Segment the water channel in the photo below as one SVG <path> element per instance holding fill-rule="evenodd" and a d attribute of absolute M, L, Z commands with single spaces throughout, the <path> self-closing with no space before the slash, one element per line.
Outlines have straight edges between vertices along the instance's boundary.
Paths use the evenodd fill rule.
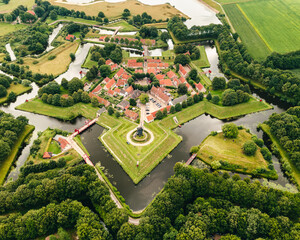
<path fill-rule="evenodd" d="M 135 211 L 141 210 L 147 206 L 154 197 L 163 187 L 168 178 L 173 174 L 173 167 L 176 162 L 185 161 L 189 158 L 189 150 L 191 146 L 200 144 L 203 139 L 212 131 L 219 131 L 224 122 L 208 115 L 203 115 L 183 125 L 182 128 L 174 130 L 176 133 L 182 136 L 183 140 L 149 175 L 136 185 L 132 181 L 120 166 L 106 150 L 98 139 L 104 129 L 97 124 L 82 134 L 83 143 L 89 151 L 92 160 L 94 164 L 99 163 L 104 167 L 109 179 L 117 188 L 125 199 L 127 204 Z M 6 106 L 1 106 L 0 109 L 15 116 L 23 115 L 29 119 L 29 123 L 36 127 L 29 145 L 24 148 L 16 162 L 16 168 L 9 174 L 8 178 L 16 179 L 19 173 L 19 169 L 25 162 L 29 154 L 30 147 L 38 132 L 43 131 L 48 128 L 59 128 L 71 132 L 75 129 L 84 124 L 84 118 L 79 118 L 70 122 L 66 122 L 45 116 L 15 110 L 15 107 L 23 103 L 28 99 L 34 98 L 37 94 L 38 88 L 33 82 L 33 88 L 31 92 L 18 97 L 16 102 Z M 262 112 L 247 115 L 231 122 L 242 125 L 251 130 L 251 132 L 261 138 L 263 133 L 258 132 L 256 128 L 258 124 L 267 120 L 270 115 L 275 112 L 280 113 L 286 110 L 287 106 L 282 105 L 271 98 L 269 98 L 263 93 L 255 91 L 254 95 L 265 100 L 273 105 L 274 109 Z M 85 59 L 91 46 L 95 44 L 88 43 L 80 46 L 76 53 L 76 60 L 70 64 L 68 71 L 55 79 L 59 83 L 64 76 L 69 80 L 74 77 L 81 77 L 79 73 L 82 69 L 81 66 Z M 218 57 L 216 51 L 210 46 L 205 47 L 211 66 L 212 74 L 221 74 L 218 68 Z M 278 180 L 274 181 L 269 181 L 286 187 L 289 183 L 283 174 L 277 159 L 273 157 L 274 166 L 279 176 Z M 201 5 L 199 1 L 187 0 L 192 4 Z M 186 3 L 182 5 L 192 6 Z M 174 0 L 173 2 L 180 3 Z"/>

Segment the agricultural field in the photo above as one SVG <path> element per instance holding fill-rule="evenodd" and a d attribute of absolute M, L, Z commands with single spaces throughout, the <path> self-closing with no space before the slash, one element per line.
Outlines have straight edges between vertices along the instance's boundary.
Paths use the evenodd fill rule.
<path fill-rule="evenodd" d="M 300 5 L 298 0 L 274 0 L 260 1 L 256 0 L 250 1 L 240 1 L 220 0 L 219 3 L 229 3 L 233 2 L 233 4 L 224 4 L 223 7 L 231 22 L 234 28 L 238 33 L 241 39 L 246 46 L 253 57 L 258 60 L 262 60 L 273 51 L 281 53 L 286 53 L 300 49 Z"/>
<path fill-rule="evenodd" d="M 99 138 L 101 141 L 115 158 L 125 171 L 131 178 L 136 185 L 140 181 L 149 173 L 181 142 L 181 138 L 172 131 L 164 128 L 156 121 L 145 125 L 145 130 L 149 129 L 154 135 L 154 141 L 145 146 L 134 146 L 131 144 L 127 144 L 127 133 L 135 128 L 139 125 L 125 119 L 116 119 L 106 114 L 102 114 L 99 119 L 99 124 L 111 129 Z M 139 167 L 135 166 L 139 160 Z"/>
<path fill-rule="evenodd" d="M 21 24 L 17 24 L 13 25 L 9 23 L 0 22 L 0 36 L 3 36 L 7 34 L 27 27 L 27 25 Z"/>
<path fill-rule="evenodd" d="M 223 7 L 233 26 L 236 31 L 244 44 L 245 44 L 249 52 L 254 58 L 260 60 L 264 60 L 270 53 L 271 55 L 271 51 L 268 47 L 264 41 L 259 35 L 240 10 L 237 5 L 233 4 L 229 4 L 231 5 L 224 5 Z"/>
<path fill-rule="evenodd" d="M 268 164 L 261 153 L 259 147 L 254 156 L 249 156 L 245 155 L 242 148 L 245 142 L 251 140 L 251 134 L 244 129 L 240 130 L 236 139 L 230 139 L 224 137 L 223 133 L 219 133 L 215 136 L 209 136 L 201 143 L 200 148 L 196 156 L 206 163 L 213 166 L 215 161 L 221 161 L 226 162 L 230 164 L 228 168 L 236 168 L 234 171 L 249 173 L 257 169 L 261 169 L 262 168 L 268 170 Z"/>
<path fill-rule="evenodd" d="M 124 9 L 129 9 L 132 15 L 143 14 L 141 13 L 146 12 L 150 15 L 155 19 L 160 19 L 164 20 L 173 16 L 176 15 L 182 16 L 188 18 L 187 16 L 169 4 L 162 4 L 153 6 L 144 4 L 136 0 L 131 0 L 114 3 L 104 2 L 100 1 L 92 4 L 80 5 L 65 4 L 63 1 L 51 0 L 49 1 L 52 5 L 56 5 L 60 6 L 77 11 L 84 11 L 87 15 L 94 16 L 98 16 L 99 11 L 103 11 L 108 19 L 112 19 L 117 18 L 121 16 Z"/>
<path fill-rule="evenodd" d="M 71 61 L 70 54 L 71 53 L 75 53 L 79 45 L 80 44 L 76 41 L 72 42 L 67 42 L 39 58 L 24 58 L 24 66 L 28 65 L 30 70 L 36 73 L 52 74 L 56 76 L 65 72 L 67 69 Z M 51 56 L 57 56 L 52 60 L 47 59 Z"/>
<path fill-rule="evenodd" d="M 35 4 L 35 0 L 21 0 L 23 1 L 17 0 L 10 0 L 9 4 L 4 4 L 1 0 L 0 7 L 0 13 L 6 13 L 10 12 L 16 8 L 21 4 L 25 6 L 29 9 L 31 9 L 34 4 Z"/>

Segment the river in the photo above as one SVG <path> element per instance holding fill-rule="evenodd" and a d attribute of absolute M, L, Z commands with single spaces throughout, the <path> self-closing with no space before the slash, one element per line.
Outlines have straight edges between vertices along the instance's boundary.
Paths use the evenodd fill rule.
<path fill-rule="evenodd" d="M 95 165 L 100 162 L 112 183 L 120 192 L 125 199 L 127 204 L 135 211 L 145 208 L 162 188 L 169 177 L 173 175 L 173 167 L 176 162 L 185 161 L 189 158 L 189 150 L 191 146 L 200 144 L 203 139 L 212 131 L 219 131 L 224 122 L 208 115 L 202 115 L 183 125 L 181 129 L 176 129 L 175 132 L 183 137 L 183 141 L 146 177 L 136 186 L 120 166 L 106 150 L 98 139 L 104 129 L 100 126 L 96 125 L 86 131 L 82 135 L 83 143 L 86 147 L 91 155 L 91 159 Z M 1 106 L 0 109 L 15 116 L 23 115 L 29 119 L 29 123 L 36 127 L 30 142 L 22 151 L 16 163 L 16 168 L 9 174 L 8 178 L 16 179 L 19 173 L 19 170 L 26 160 L 29 154 L 30 147 L 38 132 L 43 131 L 48 128 L 59 128 L 71 132 L 75 129 L 84 124 L 84 118 L 79 118 L 70 122 L 66 122 L 40 115 L 15 110 L 16 106 L 37 95 L 38 87 L 33 83 L 33 88 L 31 92 L 18 97 L 16 102 L 6 106 Z M 245 116 L 233 121 L 232 122 L 250 129 L 253 134 L 257 134 L 258 137 L 262 137 L 262 133 L 256 130 L 257 125 L 266 120 L 274 112 L 279 113 L 283 112 L 287 107 L 277 102 L 271 98 L 267 98 L 266 94 L 255 91 L 255 96 L 262 98 L 273 105 L 274 109 Z M 176 6 L 180 10 L 192 17 L 188 24 L 195 23 L 215 23 L 215 16 L 211 16 L 209 9 L 196 0 L 188 0 L 184 1 L 176 0 L 169 0 L 171 4 Z M 63 76 L 69 80 L 74 77 L 81 77 L 79 73 L 82 69 L 81 66 L 85 59 L 92 44 L 88 43 L 80 46 L 76 53 L 76 60 L 70 64 L 68 71 L 55 79 L 59 84 Z M 205 48 L 211 65 L 212 75 L 222 75 L 217 67 L 218 63 L 218 57 L 214 48 L 207 46 Z M 270 181 L 287 187 L 288 181 L 282 173 L 277 159 L 273 157 L 274 166 L 279 176 L 278 180 L 274 181 Z M 141 0 L 143 2 L 160 3 L 163 1 L 153 0 L 146 1 Z M 202 15 L 196 13 L 196 9 L 205 9 Z"/>

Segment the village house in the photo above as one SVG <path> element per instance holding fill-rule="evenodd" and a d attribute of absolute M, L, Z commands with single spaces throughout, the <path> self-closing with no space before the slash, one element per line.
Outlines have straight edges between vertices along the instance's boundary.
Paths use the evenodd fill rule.
<path fill-rule="evenodd" d="M 130 86 L 125 90 L 129 96 L 130 95 L 132 94 L 134 90 L 132 86 Z"/>
<path fill-rule="evenodd" d="M 36 16 L 35 12 L 31 10 L 29 10 L 26 12 L 32 14 L 30 15 Z"/>
<path fill-rule="evenodd" d="M 125 116 L 129 118 L 134 121 L 138 119 L 139 115 L 139 114 L 135 112 L 128 109 L 125 111 Z"/>
<path fill-rule="evenodd" d="M 157 74 L 155 77 L 159 80 L 161 80 L 165 78 L 165 75 L 161 74 Z"/>
<path fill-rule="evenodd" d="M 159 80 L 160 86 L 163 87 L 173 87 L 173 83 L 172 83 L 171 79 L 161 79 L 163 80 Z"/>
<path fill-rule="evenodd" d="M 168 105 L 170 100 L 170 97 L 164 93 L 162 89 L 160 88 L 156 88 L 154 85 L 151 89 L 150 93 L 161 101 L 163 102 L 163 103 Z"/>
<path fill-rule="evenodd" d="M 104 83 L 108 83 L 111 79 L 107 77 L 103 80 Z"/>
<path fill-rule="evenodd" d="M 105 42 L 105 38 L 108 36 L 100 36 L 99 39 L 99 41 Z"/>
<path fill-rule="evenodd" d="M 182 95 L 184 96 L 181 96 L 173 100 L 172 101 L 170 104 L 175 106 L 177 103 L 182 104 L 182 102 L 187 100 L 187 95 Z"/>
<path fill-rule="evenodd" d="M 115 74 L 114 78 L 117 79 L 121 77 L 125 72 L 126 71 L 122 68 L 120 68 L 120 70 Z"/>
<path fill-rule="evenodd" d="M 162 108 L 156 111 L 151 113 L 151 114 L 155 120 L 157 112 L 159 111 L 163 112 L 165 108 L 167 111 L 167 113 L 169 113 L 171 108 L 171 106 L 166 106 L 168 107 Z"/>
<path fill-rule="evenodd" d="M 142 69 L 137 69 L 136 68 L 135 73 L 144 73 L 144 70 Z"/>
<path fill-rule="evenodd" d="M 184 67 L 180 64 L 179 65 L 179 73 L 182 77 L 186 78 L 188 73 Z"/>
<path fill-rule="evenodd" d="M 174 77 L 173 82 L 174 87 L 178 88 L 178 86 L 180 83 L 180 82 L 176 77 L 175 79 Z"/>
<path fill-rule="evenodd" d="M 127 65 L 129 68 L 143 68 L 143 62 L 137 62 L 137 60 L 135 59 L 129 59 Z"/>
<path fill-rule="evenodd" d="M 52 153 L 50 152 L 45 152 L 43 155 L 43 159 L 50 159 L 52 157 Z"/>
<path fill-rule="evenodd" d="M 148 115 L 146 118 L 146 122 L 149 123 L 153 122 L 154 120 L 154 118 L 152 114 Z"/>
<path fill-rule="evenodd" d="M 105 99 L 102 98 L 97 95 L 96 95 L 92 93 L 89 94 L 90 98 L 95 97 L 96 97 L 99 103 L 102 104 L 106 107 L 108 107 L 110 104 L 110 102 Z"/>
<path fill-rule="evenodd" d="M 76 39 L 77 38 L 73 35 L 69 34 L 66 36 L 66 40 L 71 41 Z"/>
<path fill-rule="evenodd" d="M 136 99 L 140 96 L 142 92 L 139 90 L 134 90 L 130 96 L 131 98 Z"/>
<path fill-rule="evenodd" d="M 167 71 L 167 76 L 171 79 L 175 78 L 176 76 L 176 75 L 173 71 L 169 71 L 168 73 Z"/>
<path fill-rule="evenodd" d="M 199 84 L 195 84 L 195 88 L 196 88 L 198 92 L 205 92 L 206 91 L 204 87 L 201 83 L 197 83 Z"/>
<path fill-rule="evenodd" d="M 116 71 L 114 70 L 118 69 L 119 65 L 118 67 L 118 64 L 112 64 L 114 65 L 110 65 L 111 69 L 111 71 Z"/>
<path fill-rule="evenodd" d="M 91 92 L 94 94 L 99 94 L 102 88 L 100 84 Z"/>
<path fill-rule="evenodd" d="M 112 79 L 105 85 L 104 89 L 107 90 L 108 90 L 114 87 L 116 83 L 114 79 Z"/>
<path fill-rule="evenodd" d="M 113 97 L 115 94 L 114 90 L 110 89 L 107 91 L 107 95 Z"/>
<path fill-rule="evenodd" d="M 118 105 L 116 106 L 120 108 L 124 111 L 129 108 L 130 104 L 127 100 L 124 100 L 118 104 Z"/>

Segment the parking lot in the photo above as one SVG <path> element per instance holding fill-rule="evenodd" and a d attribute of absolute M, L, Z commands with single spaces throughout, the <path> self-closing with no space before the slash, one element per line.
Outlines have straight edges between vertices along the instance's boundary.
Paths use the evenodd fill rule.
<path fill-rule="evenodd" d="M 157 111 L 162 108 L 165 108 L 167 105 L 163 103 L 152 95 L 150 93 L 149 96 L 149 101 L 146 106 L 146 114 L 148 115 L 153 112 Z"/>

